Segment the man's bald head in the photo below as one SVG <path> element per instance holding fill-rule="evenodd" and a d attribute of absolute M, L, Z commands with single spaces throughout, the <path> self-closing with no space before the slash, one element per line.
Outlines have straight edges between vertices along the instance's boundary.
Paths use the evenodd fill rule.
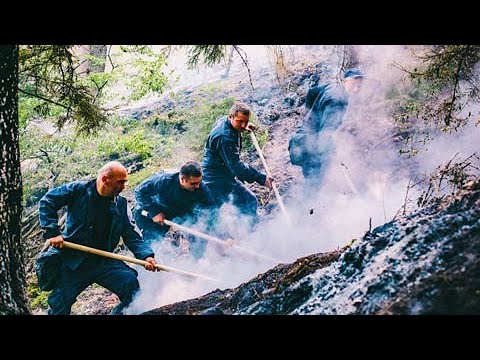
<path fill-rule="evenodd" d="M 97 186 L 97 190 L 101 196 L 105 196 L 109 197 L 116 196 L 122 191 L 124 190 L 128 182 L 128 174 L 126 169 L 120 162 L 116 161 L 111 161 L 104 165 L 99 171 L 96 182 Z"/>
<path fill-rule="evenodd" d="M 126 175 L 127 171 L 126 169 L 120 162 L 116 161 L 110 161 L 102 167 L 99 171 L 98 176 L 101 176 L 105 174 L 106 176 L 110 176 L 114 174 L 120 173 L 124 172 Z"/>

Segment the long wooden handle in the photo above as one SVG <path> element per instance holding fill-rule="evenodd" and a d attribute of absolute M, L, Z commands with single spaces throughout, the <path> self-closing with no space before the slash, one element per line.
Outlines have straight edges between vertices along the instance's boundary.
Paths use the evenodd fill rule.
<path fill-rule="evenodd" d="M 200 232 L 175 223 L 166 219 L 164 221 L 165 224 L 178 228 L 178 229 L 204 239 L 210 241 L 223 245 L 221 246 L 231 247 L 236 250 L 269 260 L 276 263 L 281 263 L 282 261 L 260 254 L 256 252 L 237 245 L 235 244 L 229 245 L 227 242 L 220 239 Z"/>
<path fill-rule="evenodd" d="M 288 224 L 290 225 L 292 224 L 291 219 L 286 209 L 275 182 L 273 180 L 272 185 L 272 187 L 274 191 L 274 193 L 276 197 L 281 210 L 285 217 Z M 267 176 L 273 178 L 265 159 L 262 151 L 257 140 L 255 135 L 253 131 L 250 131 L 250 134 L 255 147 L 259 155 L 265 169 Z"/>
<path fill-rule="evenodd" d="M 66 241 L 63 242 L 63 247 L 85 252 L 109 258 L 128 262 L 144 266 L 149 263 L 147 261 L 138 259 L 123 255 L 117 254 L 110 252 L 74 243 Z M 186 276 L 190 277 L 201 278 L 213 281 L 219 282 L 219 280 L 203 275 L 174 268 L 164 265 L 156 264 L 155 266 L 158 270 L 176 273 Z M 47 240 L 47 241 L 49 245 L 49 240 Z"/>
<path fill-rule="evenodd" d="M 164 219 L 164 223 L 169 226 L 173 226 L 173 227 L 185 232 L 204 239 L 208 241 L 214 242 L 223 246 L 230 247 L 239 251 L 250 254 L 254 256 L 263 258 L 276 263 L 282 263 L 282 261 L 277 259 L 272 258 L 258 253 L 252 250 L 250 250 L 235 244 L 229 245 L 227 242 L 220 239 L 203 233 L 176 223 L 166 219 Z M 141 214 L 144 216 L 148 217 L 148 212 L 142 209 Z"/>

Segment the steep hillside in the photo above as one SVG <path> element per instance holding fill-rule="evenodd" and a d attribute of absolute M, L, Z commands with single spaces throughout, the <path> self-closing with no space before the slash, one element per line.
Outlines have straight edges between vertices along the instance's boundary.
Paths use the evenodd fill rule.
<path fill-rule="evenodd" d="M 174 314 L 199 314 L 203 315 L 224 314 L 479 314 L 480 307 L 480 182 L 468 184 L 464 190 L 442 202 L 395 221 L 376 228 L 351 245 L 334 252 L 316 254 L 301 258 L 291 264 L 282 264 L 233 289 L 217 290 L 198 298 L 162 307 L 143 313 L 147 315 Z"/>
<path fill-rule="evenodd" d="M 223 89 L 214 95 L 209 101 L 217 101 L 229 97 L 249 103 L 259 123 L 268 130 L 269 138 L 265 154 L 279 187 L 280 192 L 284 194 L 300 173 L 300 169 L 289 164 L 287 149 L 288 135 L 299 121 L 306 89 L 313 81 L 318 81 L 317 66 L 299 63 L 291 68 L 291 74 L 289 84 L 290 91 L 286 90 L 273 80 L 271 70 L 264 70 L 254 74 L 254 89 L 246 80 L 242 74 L 230 78 L 217 81 L 214 86 Z M 201 87 L 195 87 L 187 89 L 180 90 L 178 97 L 180 101 L 174 104 L 169 96 L 149 104 L 121 109 L 119 114 L 123 116 L 129 116 L 141 121 L 150 116 L 170 111 L 173 107 L 177 110 L 188 108 L 196 101 L 210 95 Z M 92 285 L 79 296 L 72 309 L 72 314 L 107 314 L 118 302 L 117 297 L 107 290 L 97 285 Z M 25 219 L 24 232 L 28 248 L 26 269 L 31 283 L 34 283 L 34 262 L 35 256 L 42 247 L 43 242 L 38 224 L 38 212 L 35 205 Z M 276 208 L 276 201 L 272 193 L 257 184 L 250 184 L 249 187 L 257 194 L 261 205 L 259 211 L 262 216 L 269 214 L 272 209 Z M 242 156 L 246 161 L 261 170 L 262 164 L 257 153 L 254 150 L 250 152 L 243 152 Z M 121 194 L 127 198 L 132 207 L 134 200 L 133 189 L 127 189 Z M 32 286 L 31 296 L 40 298 L 45 297 L 46 293 L 40 293 L 36 287 Z M 46 314 L 45 300 L 42 305 L 33 312 L 39 314 Z"/>
<path fill-rule="evenodd" d="M 268 130 L 268 140 L 263 149 L 266 158 L 279 189 L 296 221 L 294 231 L 285 228 L 281 220 L 275 223 L 279 208 L 272 192 L 256 184 L 247 185 L 259 198 L 262 224 L 266 224 L 266 231 L 242 238 L 267 254 L 283 260 L 268 271 L 266 265 L 225 257 L 219 261 L 215 258 L 193 264 L 179 259 L 180 267 L 187 264 L 193 272 L 219 271 L 210 275 L 215 278 L 224 269 L 230 270 L 228 287 L 200 289 L 191 297 L 186 283 L 158 275 L 155 279 L 140 274 L 142 288 L 153 291 L 145 296 L 148 305 L 146 314 L 385 314 L 479 313 L 480 276 L 478 263 L 480 216 L 480 184 L 472 183 L 460 193 L 432 206 L 401 217 L 394 214 L 402 204 L 407 207 L 405 191 L 409 172 L 413 168 L 414 160 L 400 159 L 397 146 L 400 140 L 393 128 L 388 112 L 390 104 L 382 91 L 376 91 L 381 81 L 373 76 L 369 102 L 354 109 L 341 133 L 338 160 L 319 196 L 312 195 L 305 199 L 297 198 L 303 183 L 300 167 L 290 165 L 287 147 L 289 138 L 304 115 L 304 99 L 308 87 L 332 76 L 324 65 L 312 58 L 308 62 L 298 61 L 289 68 L 290 73 L 282 84 L 275 83 L 271 70 L 254 72 L 252 89 L 245 73 L 214 83 L 220 91 L 212 93 L 193 87 L 179 91 L 177 103 L 167 97 L 149 104 L 121 110 L 120 115 L 127 115 L 141 121 L 153 115 L 189 107 L 207 95 L 209 101 L 219 101 L 228 97 L 247 102 L 251 107 L 261 127 Z M 106 314 L 119 302 L 115 295 L 98 286 L 92 286 L 79 296 L 72 314 Z M 260 170 L 263 166 L 256 151 L 243 151 L 242 158 Z M 163 296 L 171 289 L 183 292 L 171 301 L 169 296 Z M 133 206 L 133 188 L 123 193 Z M 36 240 L 32 248 L 39 248 L 43 242 Z M 28 269 L 33 270 L 31 258 Z M 159 259 L 166 255 L 159 252 Z"/>

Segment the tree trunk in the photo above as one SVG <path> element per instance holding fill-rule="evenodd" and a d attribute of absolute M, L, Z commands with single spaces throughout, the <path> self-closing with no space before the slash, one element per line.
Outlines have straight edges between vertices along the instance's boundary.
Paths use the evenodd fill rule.
<path fill-rule="evenodd" d="M 0 45 L 0 52 L 0 180 L 0 314 L 29 314 L 26 293 L 26 282 L 24 266 L 24 257 L 20 234 L 22 203 L 22 185 L 20 167 L 18 120 L 18 46 L 12 45 Z"/>
<path fill-rule="evenodd" d="M 227 60 L 226 69 L 225 73 L 220 77 L 224 78 L 228 78 L 232 63 L 233 63 L 234 46 L 230 46 L 230 51 Z"/>

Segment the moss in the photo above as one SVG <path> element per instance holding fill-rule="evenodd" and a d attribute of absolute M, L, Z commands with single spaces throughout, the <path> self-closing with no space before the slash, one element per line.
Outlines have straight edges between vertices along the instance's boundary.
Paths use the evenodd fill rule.
<path fill-rule="evenodd" d="M 43 291 L 38 288 L 37 279 L 34 275 L 28 282 L 27 289 L 27 293 L 29 301 L 30 307 L 32 310 L 41 309 L 46 309 L 48 306 L 47 298 L 51 291 Z"/>

